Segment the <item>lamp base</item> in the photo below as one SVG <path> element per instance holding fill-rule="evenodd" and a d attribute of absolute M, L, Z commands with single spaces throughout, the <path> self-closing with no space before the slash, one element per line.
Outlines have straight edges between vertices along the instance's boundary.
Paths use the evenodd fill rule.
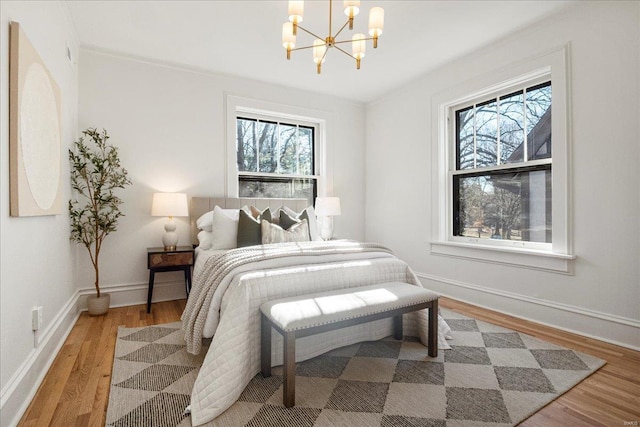
<path fill-rule="evenodd" d="M 321 227 L 320 234 L 323 240 L 331 240 L 333 236 L 333 217 L 331 216 L 325 216 L 322 221 L 322 225 Z"/>
<path fill-rule="evenodd" d="M 171 217 L 170 220 L 164 225 L 165 232 L 162 237 L 162 241 L 165 251 L 171 251 L 176 250 L 177 245 L 178 241 L 178 235 L 175 230 L 176 230 L 176 224 Z"/>

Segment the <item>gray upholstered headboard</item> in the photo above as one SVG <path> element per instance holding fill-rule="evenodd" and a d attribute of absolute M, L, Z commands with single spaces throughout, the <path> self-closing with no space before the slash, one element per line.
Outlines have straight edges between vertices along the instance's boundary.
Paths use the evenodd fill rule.
<path fill-rule="evenodd" d="M 295 199 L 251 198 L 235 198 L 213 197 L 191 197 L 190 212 L 191 238 L 193 244 L 197 244 L 197 236 L 198 230 L 196 226 L 196 222 L 199 217 L 205 213 L 211 211 L 217 205 L 225 209 L 238 209 L 244 206 L 254 206 L 259 209 L 262 210 L 268 207 L 273 211 L 284 206 L 286 206 L 298 212 L 308 207 L 309 203 L 308 199 Z"/>

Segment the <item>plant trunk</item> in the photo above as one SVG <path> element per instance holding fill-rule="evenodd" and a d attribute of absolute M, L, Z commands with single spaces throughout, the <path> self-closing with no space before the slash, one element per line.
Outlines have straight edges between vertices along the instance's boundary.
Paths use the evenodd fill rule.
<path fill-rule="evenodd" d="M 97 236 L 97 226 L 96 228 L 95 253 L 93 265 L 94 265 L 95 277 L 95 283 L 94 283 L 96 290 L 96 294 L 98 298 L 100 297 L 99 276 L 99 255 L 100 249 L 99 240 Z"/>
<path fill-rule="evenodd" d="M 94 264 L 95 274 L 95 282 L 96 294 L 98 298 L 100 297 L 99 278 L 99 272 L 98 259 L 96 256 L 95 266 Z"/>

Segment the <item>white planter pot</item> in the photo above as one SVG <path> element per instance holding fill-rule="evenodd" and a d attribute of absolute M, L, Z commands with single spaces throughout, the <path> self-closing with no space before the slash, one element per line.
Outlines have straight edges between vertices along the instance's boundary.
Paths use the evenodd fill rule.
<path fill-rule="evenodd" d="M 105 293 L 101 293 L 101 295 L 99 298 L 95 295 L 87 296 L 87 305 L 89 314 L 93 316 L 103 315 L 108 311 L 110 304 L 110 294 Z"/>

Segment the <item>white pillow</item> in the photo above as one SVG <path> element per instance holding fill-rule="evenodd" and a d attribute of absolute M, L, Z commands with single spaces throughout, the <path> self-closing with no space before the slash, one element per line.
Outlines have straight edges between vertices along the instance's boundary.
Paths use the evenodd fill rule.
<path fill-rule="evenodd" d="M 232 249 L 237 247 L 237 238 L 238 226 L 239 210 L 233 210 L 223 209 L 217 206 L 216 206 L 211 214 L 212 220 L 211 224 L 212 240 L 212 249 Z M 230 210 L 231 214 L 228 213 Z"/>
<path fill-rule="evenodd" d="M 198 247 L 205 250 L 210 249 L 213 245 L 213 233 L 210 231 L 208 231 L 203 230 L 198 233 L 197 237 L 198 241 Z"/>
<path fill-rule="evenodd" d="M 320 234 L 318 226 L 317 221 L 316 215 L 313 206 L 308 207 L 299 213 L 297 213 L 291 209 L 286 206 L 282 208 L 287 214 L 293 218 L 299 219 L 302 213 L 306 211 L 308 219 L 308 225 L 310 237 L 312 241 L 321 241 L 323 240 Z"/>
<path fill-rule="evenodd" d="M 303 219 L 302 221 L 293 225 L 287 230 L 285 230 L 281 227 L 265 220 L 261 220 L 262 244 L 280 243 L 287 242 L 296 242 L 309 241 L 309 231 L 306 219 Z"/>
<path fill-rule="evenodd" d="M 213 217 L 213 211 L 210 211 L 200 216 L 196 222 L 196 225 L 198 229 L 206 231 L 212 231 Z M 239 209 L 223 209 L 216 205 L 214 211 L 216 208 L 221 210 L 228 216 L 236 220 L 236 222 L 239 218 Z M 249 212 L 247 206 L 244 206 L 241 208 Z"/>

